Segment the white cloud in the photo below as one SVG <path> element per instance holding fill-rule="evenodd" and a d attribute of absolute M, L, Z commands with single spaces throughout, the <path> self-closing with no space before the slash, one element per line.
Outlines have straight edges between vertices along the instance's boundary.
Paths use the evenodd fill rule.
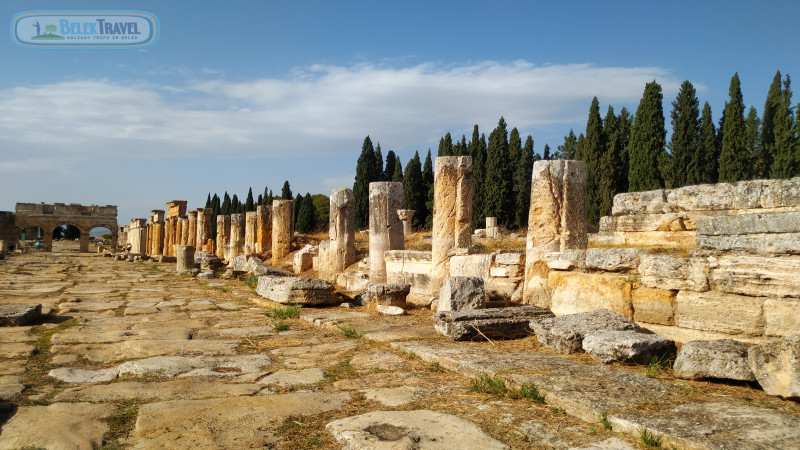
<path fill-rule="evenodd" d="M 551 129 L 563 124 L 564 132 L 575 123 L 584 122 L 591 97 L 596 95 L 603 104 L 635 104 L 641 96 L 645 83 L 657 79 L 664 89 L 666 99 L 675 95 L 681 81 L 659 67 L 597 67 L 587 64 L 536 66 L 523 60 L 505 64 L 488 61 L 479 64 L 447 67 L 431 64 L 400 68 L 360 65 L 349 67 L 316 65 L 296 70 L 286 79 L 268 78 L 236 83 L 221 79 L 177 85 L 122 85 L 105 79 L 62 82 L 53 84 L 21 87 L 0 91 L 0 145 L 23 147 L 34 157 L 175 158 L 198 156 L 234 157 L 353 153 L 354 144 L 369 134 L 397 149 L 421 145 L 434 145 L 444 131 L 470 130 L 475 122 L 486 128 L 502 116 L 521 130 Z M 211 70 L 200 70 L 214 76 Z"/>

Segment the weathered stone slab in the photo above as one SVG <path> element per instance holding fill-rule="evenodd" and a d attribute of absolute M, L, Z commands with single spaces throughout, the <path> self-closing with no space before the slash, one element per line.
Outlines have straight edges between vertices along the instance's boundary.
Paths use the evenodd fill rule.
<path fill-rule="evenodd" d="M 369 285 L 364 295 L 366 302 L 377 305 L 392 306 L 397 306 L 403 309 L 406 305 L 406 300 L 411 288 L 411 284 L 393 283 L 380 283 Z"/>
<path fill-rule="evenodd" d="M 733 214 L 706 216 L 699 219 L 697 226 L 697 237 L 706 235 L 713 236 L 785 233 L 800 233 L 800 211 L 788 211 L 786 212 L 773 212 L 738 214 Z"/>
<path fill-rule="evenodd" d="M 648 213 L 661 214 L 673 212 L 672 208 L 667 202 L 667 194 L 664 189 L 648 191 L 615 194 L 612 209 L 612 216 Z"/>
<path fill-rule="evenodd" d="M 532 320 L 542 317 L 553 317 L 553 313 L 544 308 L 533 306 L 523 306 L 519 307 L 496 308 L 450 311 L 442 311 L 437 313 L 434 318 L 434 326 L 437 332 L 457 341 L 470 340 L 481 340 L 486 338 L 495 339 L 502 339 L 523 337 L 528 335 L 532 332 L 530 324 Z"/>
<path fill-rule="evenodd" d="M 750 345 L 735 340 L 725 339 L 712 341 L 692 341 L 683 345 L 673 365 L 673 372 L 676 378 L 695 380 L 707 378 L 727 379 L 745 381 L 756 381 L 748 362 L 748 350 Z"/>
<path fill-rule="evenodd" d="M 21 394 L 25 387 L 22 383 L 19 376 L 15 375 L 0 375 L 0 402 L 9 402 L 14 400 Z"/>
<path fill-rule="evenodd" d="M 582 345 L 584 338 L 588 333 L 600 331 L 639 331 L 638 325 L 618 314 L 608 310 L 601 309 L 599 310 L 556 317 L 535 319 L 531 321 L 530 325 L 540 342 L 544 345 L 562 352 L 573 353 L 583 351 Z"/>
<path fill-rule="evenodd" d="M 309 368 L 297 370 L 280 370 L 269 375 L 258 381 L 258 385 L 274 385 L 284 387 L 313 384 L 322 381 L 325 377 L 322 369 L 318 368 Z"/>
<path fill-rule="evenodd" d="M 781 234 L 759 234 L 737 235 L 714 236 L 710 235 L 697 235 L 697 244 L 698 248 L 723 252 L 741 252 L 752 253 L 764 256 L 787 255 L 795 255 L 800 254 L 800 233 L 785 233 Z"/>
<path fill-rule="evenodd" d="M 608 271 L 622 271 L 635 269 L 639 266 L 640 256 L 646 252 L 646 249 L 640 248 L 591 248 L 586 250 L 586 257 L 585 264 L 586 268 Z"/>
<path fill-rule="evenodd" d="M 276 302 L 287 304 L 313 305 L 332 304 L 338 302 L 333 295 L 334 286 L 324 280 L 296 277 L 259 276 L 259 279 L 256 291 L 261 296 Z"/>
<path fill-rule="evenodd" d="M 688 250 L 696 248 L 695 231 L 663 231 L 641 232 L 630 233 L 628 232 L 604 232 L 606 231 L 590 235 L 589 240 L 589 245 L 593 247 L 637 247 L 682 250 Z"/>
<path fill-rule="evenodd" d="M 543 257 L 549 269 L 562 270 L 581 269 L 585 268 L 586 249 L 570 249 L 559 252 L 554 252 L 546 253 Z"/>
<path fill-rule="evenodd" d="M 662 231 L 692 231 L 696 229 L 698 219 L 708 214 L 708 212 L 683 212 L 679 213 L 651 214 L 634 214 L 603 217 L 600 222 L 599 232 L 619 232 L 632 233 Z"/>
<path fill-rule="evenodd" d="M 322 393 L 292 393 L 280 395 L 196 400 L 177 400 L 141 405 L 132 438 L 134 448 L 239 448 L 272 447 L 278 442 L 275 429 L 286 417 L 294 415 L 310 415 L 341 408 L 350 396 L 346 393 L 326 394 Z"/>
<path fill-rule="evenodd" d="M 633 320 L 637 322 L 641 322 L 665 325 L 674 325 L 674 307 L 676 295 L 674 291 L 644 287 L 640 287 L 633 290 L 631 299 L 634 312 Z"/>
<path fill-rule="evenodd" d="M 686 291 L 680 291 L 676 297 L 675 316 L 676 323 L 679 327 L 736 334 L 762 335 L 764 328 L 764 320 L 762 308 L 765 297 L 751 297 L 712 291 L 702 293 Z"/>
<path fill-rule="evenodd" d="M 551 308 L 556 315 L 572 314 L 603 309 L 610 310 L 629 318 L 633 318 L 633 310 L 631 306 L 631 291 L 636 282 L 635 278 L 628 275 L 608 273 L 587 273 L 554 271 L 549 274 L 549 286 L 552 291 Z"/>
<path fill-rule="evenodd" d="M 665 359 L 675 355 L 676 349 L 674 342 L 659 335 L 643 333 L 639 331 L 601 331 L 586 333 L 582 343 L 583 350 L 596 360 L 607 364 L 621 362 L 648 364 L 655 356 Z"/>
<path fill-rule="evenodd" d="M 788 336 L 800 334 L 800 299 L 786 298 L 767 298 L 764 303 L 763 307 L 765 323 L 764 334 L 770 336 Z"/>
<path fill-rule="evenodd" d="M 368 389 L 364 393 L 365 397 L 378 402 L 386 406 L 393 407 L 409 403 L 416 400 L 420 397 L 424 390 L 423 388 L 416 386 L 398 386 L 400 387 Z"/>
<path fill-rule="evenodd" d="M 48 406 L 21 406 L 11 418 L 3 426 L 0 442 L 0 449 L 39 448 L 62 448 L 85 449 L 99 448 L 103 443 L 103 436 L 108 430 L 108 425 L 102 420 L 113 414 L 117 410 L 113 405 L 105 404 L 77 403 L 55 403 Z"/>
<path fill-rule="evenodd" d="M 762 180 L 762 189 L 760 201 L 760 207 L 767 208 L 795 207 L 800 206 L 800 178 L 796 177 L 791 179 L 784 179 Z"/>
<path fill-rule="evenodd" d="M 293 256 L 293 270 L 296 275 L 311 269 L 313 264 L 313 258 L 318 255 L 319 251 L 317 246 L 307 245 Z"/>
<path fill-rule="evenodd" d="M 224 397 L 251 396 L 258 392 L 262 387 L 254 384 L 210 382 L 187 379 L 181 379 L 164 382 L 121 382 L 110 384 L 101 384 L 67 389 L 55 395 L 55 401 L 113 402 L 132 399 L 149 400 L 192 399 Z"/>
<path fill-rule="evenodd" d="M 800 334 L 790 337 L 751 347 L 748 354 L 750 367 L 759 383 L 767 394 L 793 399 L 800 399 Z"/>
<path fill-rule="evenodd" d="M 641 282 L 645 287 L 673 290 L 690 290 L 699 292 L 708 291 L 708 262 L 703 258 L 689 258 L 668 254 L 642 254 L 638 270 L 641 276 Z"/>
<path fill-rule="evenodd" d="M 484 289 L 484 282 L 482 278 L 473 276 L 451 276 L 446 279 L 439 292 L 438 311 L 445 311 L 471 309 L 480 309 L 484 307 L 486 302 L 486 295 Z"/>
<path fill-rule="evenodd" d="M 4 304 L 0 306 L 0 326 L 20 326 L 25 325 L 40 318 L 41 316 L 42 305 L 40 304 L 33 305 L 21 304 Z"/>
<path fill-rule="evenodd" d="M 524 264 L 524 254 L 519 252 L 509 252 L 505 253 L 499 253 L 494 255 L 494 261 L 496 264 L 515 265 L 520 265 Z"/>
<path fill-rule="evenodd" d="M 710 282 L 713 289 L 731 293 L 753 296 L 800 297 L 800 256 L 770 257 L 735 255 L 718 257 L 711 266 Z"/>
<path fill-rule="evenodd" d="M 326 426 L 336 440 L 346 448 L 368 448 L 378 450 L 404 448 L 437 449 L 448 450 L 458 448 L 507 449 L 508 447 L 485 433 L 473 423 L 452 415 L 426 410 L 416 410 L 412 411 L 377 411 L 333 421 Z"/>
<path fill-rule="evenodd" d="M 161 355 L 186 353 L 191 354 L 222 354 L 229 355 L 234 354 L 239 341 L 231 340 L 201 340 L 179 339 L 135 339 L 106 344 L 69 344 L 55 345 L 50 348 L 53 353 L 75 353 L 84 356 L 87 360 L 95 362 L 108 362 L 136 358 L 144 358 Z"/>
<path fill-rule="evenodd" d="M 476 254 L 474 255 L 456 255 L 451 257 L 449 261 L 449 272 L 450 276 L 474 277 L 487 278 L 489 275 L 489 270 L 494 256 L 490 254 Z"/>

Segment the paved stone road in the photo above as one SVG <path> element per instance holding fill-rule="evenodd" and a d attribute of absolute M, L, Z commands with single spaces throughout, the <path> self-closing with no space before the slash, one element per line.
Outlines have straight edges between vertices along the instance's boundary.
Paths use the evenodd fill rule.
<path fill-rule="evenodd" d="M 175 275 L 173 264 L 123 262 L 56 247 L 57 252 L 10 256 L 0 263 L 0 304 L 41 304 L 50 315 L 39 325 L 0 328 L 0 449 L 26 447 L 77 448 L 365 448 L 634 448 L 643 427 L 665 436 L 664 441 L 690 448 L 759 448 L 800 446 L 800 407 L 743 386 L 725 387 L 643 377 L 638 368 L 604 367 L 579 356 L 567 358 L 539 348 L 534 338 L 497 343 L 453 343 L 434 334 L 429 311 L 398 317 L 382 317 L 363 308 L 304 309 L 300 318 L 272 319 L 264 314 L 279 305 L 261 299 L 241 280 L 199 280 Z M 471 392 L 472 380 L 483 372 L 506 380 L 509 390 L 533 382 L 545 395 L 546 405 L 512 395 Z M 359 336 L 348 339 L 341 330 L 351 329 Z"/>

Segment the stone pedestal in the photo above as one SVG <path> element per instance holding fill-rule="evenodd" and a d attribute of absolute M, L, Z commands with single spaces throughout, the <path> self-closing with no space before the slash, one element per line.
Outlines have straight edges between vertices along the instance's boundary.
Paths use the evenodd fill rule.
<path fill-rule="evenodd" d="M 82 253 L 89 253 L 89 232 L 87 231 L 81 230 L 79 241 L 79 251 Z M 51 250 L 52 248 L 52 244 L 46 244 Z"/>
<path fill-rule="evenodd" d="M 352 190 L 348 188 L 332 190 L 330 200 L 329 233 L 330 241 L 327 254 L 323 256 L 325 263 L 324 271 L 332 273 L 342 272 L 356 261 L 355 245 L 354 209 L 355 201 Z"/>
<path fill-rule="evenodd" d="M 148 228 L 146 219 L 131 219 L 131 222 L 128 228 L 128 238 L 127 242 L 131 245 L 130 253 L 146 253 L 146 244 Z"/>
<path fill-rule="evenodd" d="M 497 224 L 497 217 L 486 217 L 485 222 L 486 220 L 486 225 L 485 232 L 487 238 L 497 238 L 499 234 Z"/>
<path fill-rule="evenodd" d="M 412 220 L 415 210 L 402 209 L 397 211 L 400 219 L 402 223 L 403 227 L 404 236 L 407 236 L 412 233 Z"/>
<path fill-rule="evenodd" d="M 181 245 L 176 245 L 176 272 L 179 274 L 187 274 L 194 273 L 195 269 L 194 264 L 195 249 L 193 246 Z"/>
<path fill-rule="evenodd" d="M 259 205 L 256 211 L 257 218 L 256 227 L 256 252 L 260 254 L 270 249 L 272 240 L 272 210 L 271 206 Z"/>
<path fill-rule="evenodd" d="M 408 307 L 406 300 L 411 288 L 411 284 L 399 283 L 379 283 L 368 285 L 365 295 L 366 303 L 376 306 L 394 306 L 404 308 Z"/>
<path fill-rule="evenodd" d="M 197 232 L 196 234 L 197 226 L 197 210 L 188 211 L 187 239 L 187 245 L 194 246 L 196 247 L 197 239 Z"/>
<path fill-rule="evenodd" d="M 228 254 L 226 260 L 230 263 L 238 256 L 243 254 L 244 246 L 244 238 L 245 214 L 232 214 L 230 217 L 230 232 L 228 244 Z"/>
<path fill-rule="evenodd" d="M 404 250 L 404 240 L 402 224 L 397 214 L 397 210 L 402 208 L 403 192 L 402 182 L 374 182 L 369 184 L 369 239 L 370 283 L 384 283 L 386 279 L 386 266 L 384 258 L 384 252 L 390 250 Z"/>
<path fill-rule="evenodd" d="M 244 242 L 244 254 L 249 256 L 256 253 L 256 242 L 257 238 L 256 234 L 257 224 L 257 213 L 254 211 L 249 211 L 245 213 Z"/>
<path fill-rule="evenodd" d="M 217 246 L 216 256 L 224 260 L 228 260 L 228 247 L 231 223 L 230 215 L 218 215 L 217 218 L 216 238 Z"/>
<path fill-rule="evenodd" d="M 587 249 L 586 198 L 586 167 L 583 161 L 551 160 L 549 161 L 536 161 L 533 166 L 528 230 L 527 234 L 525 278 L 523 299 L 525 303 L 550 308 L 550 294 L 548 290 L 548 268 L 543 256 L 549 252 L 559 252 L 571 249 Z"/>
<path fill-rule="evenodd" d="M 272 265 L 277 266 L 279 261 L 291 252 L 291 243 L 293 238 L 294 226 L 294 221 L 293 200 L 274 200 L 272 207 L 272 216 L 273 220 L 272 229 Z"/>
<path fill-rule="evenodd" d="M 435 168 L 433 217 L 432 244 L 432 288 L 434 292 L 438 292 L 445 280 L 450 275 L 449 264 L 449 253 L 458 248 L 466 250 L 469 246 L 471 237 L 470 226 L 471 222 L 472 192 L 473 187 L 472 178 L 472 158 L 468 156 L 436 157 Z"/>

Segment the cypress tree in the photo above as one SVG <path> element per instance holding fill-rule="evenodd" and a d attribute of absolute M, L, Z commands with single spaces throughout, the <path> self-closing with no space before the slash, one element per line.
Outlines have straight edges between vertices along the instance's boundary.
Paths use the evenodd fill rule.
<path fill-rule="evenodd" d="M 381 147 L 379 143 L 378 143 L 375 149 L 376 173 L 375 178 L 370 180 L 373 182 L 376 181 L 385 181 L 384 177 L 384 165 Z"/>
<path fill-rule="evenodd" d="M 659 170 L 659 156 L 664 152 L 666 132 L 664 126 L 664 119 L 662 102 L 663 98 L 661 86 L 654 81 L 646 84 L 643 95 L 638 106 L 635 120 L 631 129 L 631 134 L 628 151 L 630 161 L 629 168 L 628 183 L 630 191 L 643 191 L 656 189 L 664 187 L 663 177 Z"/>
<path fill-rule="evenodd" d="M 560 146 L 557 147 L 558 151 L 556 152 L 555 159 L 566 160 L 574 160 L 577 149 L 577 138 L 574 133 L 575 132 L 570 128 L 569 134 L 564 137 L 564 143 Z"/>
<path fill-rule="evenodd" d="M 788 178 L 798 175 L 800 166 L 798 163 L 797 146 L 796 125 L 791 103 L 792 94 L 789 75 L 787 74 L 783 83 L 783 87 L 781 91 L 781 101 L 779 107 L 776 109 L 774 119 L 774 133 L 775 137 L 774 150 L 774 161 L 770 171 L 771 178 Z"/>
<path fill-rule="evenodd" d="M 597 194 L 596 198 L 597 202 L 597 222 L 599 222 L 599 218 L 605 216 L 610 215 L 613 202 L 613 198 L 616 193 L 619 167 L 619 150 L 621 143 L 618 117 L 614 113 L 613 107 L 609 105 L 606 115 L 603 120 L 603 124 L 602 135 L 604 136 L 605 148 L 599 159 L 596 174 L 597 178 L 596 185 Z"/>
<path fill-rule="evenodd" d="M 634 120 L 627 109 L 623 106 L 618 117 L 618 142 L 619 146 L 618 161 L 618 166 L 616 172 L 617 181 L 616 182 L 616 193 L 628 192 L 628 177 L 630 162 L 628 150 L 630 139 L 632 125 Z"/>
<path fill-rule="evenodd" d="M 223 201 L 221 207 L 221 214 L 224 215 L 230 215 L 231 213 L 231 199 L 226 191 L 224 194 Z"/>
<path fill-rule="evenodd" d="M 255 204 L 253 196 L 252 187 L 250 187 L 248 193 L 245 204 L 245 210 L 248 212 L 255 211 Z"/>
<path fill-rule="evenodd" d="M 542 159 L 545 160 L 550 160 L 551 158 L 550 152 L 550 148 L 548 144 L 546 143 L 544 147 L 543 152 Z"/>
<path fill-rule="evenodd" d="M 420 159 L 417 151 L 414 156 L 407 164 L 403 178 L 403 209 L 411 209 L 416 211 L 412 219 L 414 228 L 420 228 L 425 225 L 427 192 L 423 178 Z"/>
<path fill-rule="evenodd" d="M 514 127 L 509 135 L 508 154 L 508 158 L 509 172 L 512 178 L 511 189 L 511 204 L 509 210 L 509 219 L 510 225 L 517 227 L 517 216 L 518 196 L 520 188 L 519 183 L 519 172 L 522 156 L 522 142 L 518 130 Z"/>
<path fill-rule="evenodd" d="M 298 232 L 303 233 L 313 232 L 316 227 L 315 214 L 315 209 L 312 197 L 308 192 L 303 198 L 298 193 L 298 198 L 302 199 L 300 203 L 300 206 L 295 227 Z"/>
<path fill-rule="evenodd" d="M 670 141 L 673 162 L 672 167 L 672 187 L 679 187 L 697 183 L 699 178 L 699 165 L 700 131 L 699 102 L 696 96 L 696 92 L 692 84 L 688 80 L 683 82 L 675 100 L 672 104 L 671 120 L 673 131 Z"/>
<path fill-rule="evenodd" d="M 462 134 L 462 139 L 455 144 L 453 148 L 453 156 L 469 156 L 470 154 L 468 145 L 466 139 L 465 135 Z"/>
<path fill-rule="evenodd" d="M 403 180 L 403 170 L 402 166 L 401 161 L 398 156 L 395 160 L 395 166 L 392 174 L 391 181 L 394 182 L 402 182 Z"/>
<path fill-rule="evenodd" d="M 748 152 L 748 158 L 751 177 L 758 175 L 756 171 L 759 155 L 761 125 L 761 121 L 755 108 L 752 106 L 748 109 L 748 114 L 745 120 L 745 128 L 746 148 Z"/>
<path fill-rule="evenodd" d="M 267 186 L 265 186 L 263 196 L 263 202 L 259 204 L 264 205 L 271 205 L 271 198 L 270 193 Z"/>
<path fill-rule="evenodd" d="M 364 140 L 361 154 L 358 159 L 356 170 L 355 182 L 353 188 L 353 192 L 355 201 L 354 210 L 354 217 L 355 225 L 358 229 L 362 229 L 366 228 L 368 224 L 369 194 L 369 183 L 375 180 L 378 172 L 375 153 L 371 140 L 368 135 Z"/>
<path fill-rule="evenodd" d="M 434 179 L 433 164 L 431 156 L 431 151 L 429 148 L 423 166 L 422 174 L 424 185 L 424 190 L 426 197 L 424 212 L 425 212 L 424 225 L 426 230 L 430 230 L 432 227 L 433 203 L 434 199 Z"/>
<path fill-rule="evenodd" d="M 520 162 L 517 166 L 516 175 L 517 192 L 515 212 L 516 216 L 515 225 L 521 229 L 526 229 L 528 222 L 528 216 L 530 204 L 531 186 L 532 168 L 534 160 L 534 142 L 532 136 L 528 135 L 525 142 L 524 146 L 521 150 Z"/>
<path fill-rule="evenodd" d="M 698 163 L 698 179 L 694 181 L 697 183 L 716 183 L 718 178 L 719 142 L 714 124 L 709 103 L 705 101 L 700 121 L 700 137 Z"/>
<path fill-rule="evenodd" d="M 780 71 L 777 70 L 769 89 L 763 110 L 761 126 L 761 138 L 760 142 L 759 153 L 755 167 L 756 175 L 761 178 L 766 178 L 770 176 L 770 171 L 775 151 L 775 135 L 774 131 L 775 121 L 775 114 L 782 104 L 782 95 L 781 84 L 782 80 Z"/>
<path fill-rule="evenodd" d="M 584 151 L 585 141 L 585 137 L 583 133 L 579 133 L 575 147 L 574 160 L 585 161 Z"/>
<path fill-rule="evenodd" d="M 449 156 L 453 155 L 453 145 L 451 135 L 449 131 L 444 137 L 440 138 L 440 141 L 438 149 L 437 156 Z"/>
<path fill-rule="evenodd" d="M 211 195 L 209 191 L 207 198 L 205 206 L 205 208 L 210 208 L 211 206 Z"/>
<path fill-rule="evenodd" d="M 501 117 L 496 128 L 490 134 L 487 151 L 486 176 L 484 199 L 485 205 L 485 213 L 487 217 L 498 217 L 498 223 L 508 227 L 514 220 L 513 209 L 513 173 L 509 163 L 508 146 L 508 135 L 505 119 Z"/>
<path fill-rule="evenodd" d="M 238 198 L 236 194 L 234 194 L 231 199 L 231 214 L 237 214 L 241 212 L 241 203 Z"/>
<path fill-rule="evenodd" d="M 387 152 L 386 158 L 386 162 L 384 172 L 382 175 L 382 179 L 385 181 L 392 181 L 393 175 L 394 177 L 395 167 L 397 160 L 394 151 L 391 150 Z"/>
<path fill-rule="evenodd" d="M 597 97 L 594 97 L 590 106 L 586 129 L 586 133 L 582 148 L 582 160 L 586 163 L 587 175 L 587 219 L 590 224 L 595 224 L 599 221 L 600 195 L 598 188 L 600 175 L 599 171 L 600 159 L 606 150 L 606 138 L 603 133 L 603 127 L 602 120 L 599 113 L 599 103 Z"/>
<path fill-rule="evenodd" d="M 724 120 L 722 127 L 722 138 L 719 162 L 719 182 L 733 182 L 748 179 L 750 174 L 749 155 L 747 147 L 744 113 L 744 107 L 738 74 L 736 72 L 731 80 L 729 91 L 729 101 L 725 103 Z"/>
<path fill-rule="evenodd" d="M 472 228 L 479 228 L 482 221 L 484 221 L 484 195 L 485 185 L 486 147 L 485 137 L 479 133 L 478 124 L 474 125 L 471 141 L 468 145 L 468 150 L 473 162 L 473 187 L 472 210 Z"/>
<path fill-rule="evenodd" d="M 263 195 L 261 194 L 259 194 L 256 201 L 256 205 L 263 205 L 263 200 L 264 202 Z"/>
<path fill-rule="evenodd" d="M 291 200 L 292 198 L 292 191 L 291 191 L 289 182 L 286 180 L 283 185 L 282 189 L 281 198 L 287 200 Z"/>
<path fill-rule="evenodd" d="M 304 197 L 299 193 L 298 193 L 294 200 L 293 212 L 294 214 L 294 222 L 296 225 L 298 220 L 300 209 L 301 209 L 303 205 Z"/>

